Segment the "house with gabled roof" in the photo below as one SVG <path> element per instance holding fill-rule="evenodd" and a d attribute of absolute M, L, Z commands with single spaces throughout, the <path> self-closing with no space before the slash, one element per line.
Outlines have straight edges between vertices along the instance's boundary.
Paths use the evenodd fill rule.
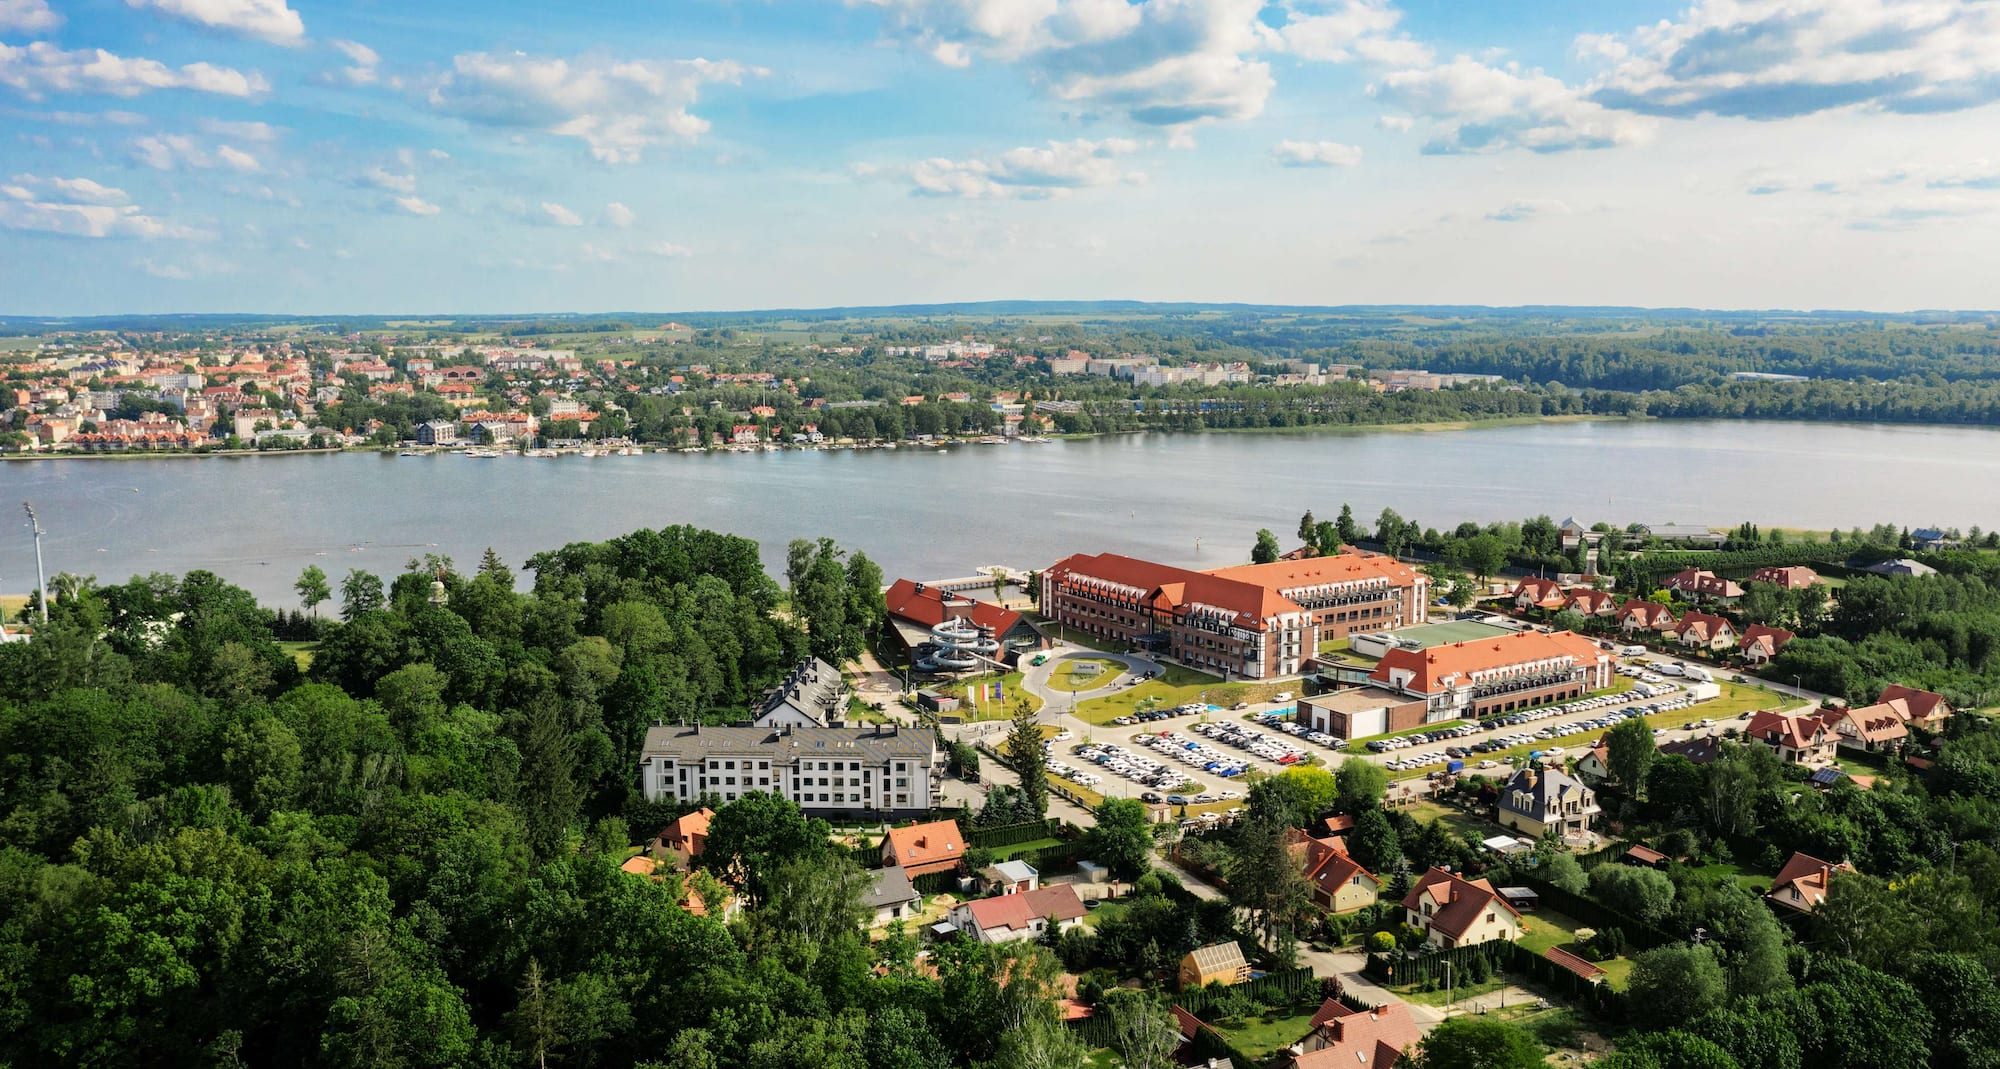
<path fill-rule="evenodd" d="M 1878 697 L 1878 702 L 1898 707 L 1909 722 L 1928 729 L 1937 730 L 1941 721 L 1953 715 L 1953 708 L 1942 695 L 1897 684 L 1892 684 L 1885 687 Z"/>
<path fill-rule="evenodd" d="M 1517 611 L 1527 611 L 1533 609 L 1544 609 L 1553 610 L 1562 607 L 1565 592 L 1557 581 L 1536 577 L 1525 577 L 1517 584 L 1513 592 L 1513 601 Z"/>
<path fill-rule="evenodd" d="M 1292 1069 L 1390 1069 L 1401 1061 L 1403 1054 L 1422 1040 L 1423 1031 L 1411 1016 L 1407 1004 L 1394 1000 L 1368 1010 L 1357 1009 L 1328 998 L 1311 1020 L 1311 1030 L 1298 1046 Z"/>
<path fill-rule="evenodd" d="M 1592 821 L 1601 811 L 1594 792 L 1575 778 L 1557 769 L 1528 767 L 1517 771 L 1501 786 L 1496 804 L 1496 819 L 1502 826 L 1538 838 L 1552 831 L 1566 840 L 1587 837 Z"/>
<path fill-rule="evenodd" d="M 1017 894 L 1009 894 L 962 903 L 951 912 L 951 923 L 978 942 L 993 943 L 1038 937 L 1051 928 L 1064 932 L 1081 924 L 1087 910 L 1071 884 L 1056 884 Z"/>
<path fill-rule="evenodd" d="M 1524 631 L 1502 636 L 1412 650 L 1406 647 L 1386 651 L 1368 678 L 1376 687 L 1426 701 L 1425 721 L 1459 717 L 1480 717 L 1578 697 L 1611 686 L 1614 658 L 1597 644 L 1571 631 L 1554 632 Z"/>
<path fill-rule="evenodd" d="M 1874 705 L 1828 709 L 1821 714 L 1821 721 L 1835 736 L 1837 745 L 1869 752 L 1878 752 L 1896 747 L 1909 737 L 1907 715 L 1894 704 L 1879 703 Z"/>
<path fill-rule="evenodd" d="M 1746 662 L 1760 664 L 1770 660 L 1797 636 L 1791 631 L 1759 624 L 1751 624 L 1742 631 L 1740 642 L 1740 653 Z"/>
<path fill-rule="evenodd" d="M 1736 644 L 1736 633 L 1733 625 L 1725 618 L 1704 612 L 1690 611 L 1682 617 L 1672 632 L 1681 646 L 1685 648 L 1719 650 L 1730 648 Z"/>
<path fill-rule="evenodd" d="M 684 814 L 668 824 L 657 837 L 659 845 L 691 859 L 702 853 L 711 823 L 716 814 L 714 810 L 703 805 L 697 810 Z"/>
<path fill-rule="evenodd" d="M 1312 886 L 1312 898 L 1321 908 L 1336 913 L 1351 912 L 1372 904 L 1378 899 L 1382 886 L 1381 879 L 1363 867 L 1349 855 L 1344 837 L 1336 834 L 1314 839 L 1295 829 L 1289 829 L 1289 849 L 1307 882 Z"/>
<path fill-rule="evenodd" d="M 1838 739 L 1819 717 L 1811 713 L 1787 714 L 1774 711 L 1757 711 L 1744 728 L 1744 737 L 1769 747 L 1782 762 L 1797 764 L 1818 765 L 1833 761 Z"/>
<path fill-rule="evenodd" d="M 935 872 L 953 871 L 962 863 L 966 848 L 962 834 L 954 820 L 943 820 L 890 829 L 885 836 L 882 847 L 882 858 L 884 866 L 900 866 L 912 878 Z"/>
<path fill-rule="evenodd" d="M 1614 618 L 1617 613 L 1617 601 L 1609 592 L 1588 588 L 1580 588 L 1569 593 L 1564 599 L 1560 607 L 1564 611 L 1572 611 L 1584 616 L 1608 619 Z"/>
<path fill-rule="evenodd" d="M 1652 601 L 1633 599 L 1622 604 L 1617 611 L 1616 618 L 1619 627 L 1623 632 L 1646 631 L 1665 633 L 1672 631 L 1675 624 L 1673 613 L 1668 607 Z"/>
<path fill-rule="evenodd" d="M 1521 937 L 1523 929 L 1520 915 L 1485 879 L 1467 880 L 1443 868 L 1433 867 L 1414 885 L 1403 901 L 1407 923 L 1423 931 L 1429 944 L 1445 949 L 1496 941 L 1515 941 Z"/>
<path fill-rule="evenodd" d="M 1667 589 L 1697 601 L 1716 601 L 1730 604 L 1743 596 L 1743 590 L 1740 585 L 1706 570 L 1690 567 L 1668 578 L 1663 585 Z"/>
<path fill-rule="evenodd" d="M 800 661 L 778 685 L 764 695 L 751 722 L 754 727 L 838 727 L 844 725 L 849 692 L 838 669 L 817 657 L 808 656 Z"/>
<path fill-rule="evenodd" d="M 1851 873 L 1855 871 L 1849 862 L 1830 863 L 1796 851 L 1773 880 L 1772 889 L 1765 897 L 1772 903 L 1799 912 L 1811 912 L 1824 902 L 1831 879 L 1836 873 Z"/>
<path fill-rule="evenodd" d="M 1789 590 L 1807 589 L 1821 581 L 1819 576 L 1812 568 L 1801 566 L 1767 567 L 1756 570 L 1747 578 L 1747 582 L 1775 585 Z"/>

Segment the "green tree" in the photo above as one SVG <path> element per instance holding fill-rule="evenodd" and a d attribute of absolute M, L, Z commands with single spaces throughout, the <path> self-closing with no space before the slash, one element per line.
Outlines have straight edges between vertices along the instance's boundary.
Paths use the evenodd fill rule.
<path fill-rule="evenodd" d="M 1613 727 L 1607 736 L 1607 751 L 1606 762 L 1614 780 L 1622 786 L 1634 800 L 1641 798 L 1647 782 L 1647 772 L 1657 753 L 1651 729 L 1643 719 L 1634 718 L 1622 721 Z"/>
<path fill-rule="evenodd" d="M 1343 761 L 1335 772 L 1337 791 L 1335 806 L 1343 813 L 1357 817 L 1370 810 L 1380 810 L 1388 785 L 1387 771 L 1381 765 L 1354 756 Z"/>
<path fill-rule="evenodd" d="M 1542 1069 L 1544 1056 L 1540 1045 L 1524 1030 L 1496 1019 L 1481 1017 L 1455 1017 L 1443 1021 L 1423 1039 L 1411 1064 L 1413 1069 Z"/>
<path fill-rule="evenodd" d="M 1010 730 L 1006 740 L 1006 753 L 1009 767 L 1019 776 L 1021 790 L 1027 799 L 1036 820 L 1047 815 L 1049 791 L 1046 775 L 1047 763 L 1045 739 L 1035 713 L 1026 702 L 1017 700 Z"/>
<path fill-rule="evenodd" d="M 1541 877 L 1553 885 L 1575 894 L 1582 894 L 1587 887 L 1588 877 L 1574 856 L 1566 852 L 1557 852 L 1541 868 Z"/>
<path fill-rule="evenodd" d="M 341 584 L 342 607 L 341 614 L 343 619 L 350 622 L 363 615 L 381 608 L 384 604 L 384 593 L 382 581 L 379 576 L 358 569 L 351 570 Z"/>
<path fill-rule="evenodd" d="M 1099 1009 L 1110 1021 L 1111 1045 L 1127 1069 L 1171 1069 L 1175 1064 L 1172 1055 L 1182 1040 L 1169 1010 L 1150 992 L 1120 989 L 1107 994 Z"/>
<path fill-rule="evenodd" d="M 521 759 L 518 796 L 528 840 L 538 856 L 548 858 L 564 848 L 584 794 L 577 780 L 578 752 L 576 741 L 565 730 L 558 708 L 551 700 L 534 702 L 524 716 L 519 744 Z"/>
<path fill-rule="evenodd" d="M 1385 875 L 1396 870 L 1403 861 L 1403 853 L 1397 833 L 1381 808 L 1365 809 L 1356 817 L 1354 827 L 1348 837 L 1351 853 L 1355 860 L 1370 871 Z"/>
<path fill-rule="evenodd" d="M 1616 1054 L 1597 1063 L 1606 1069 L 1742 1069 L 1739 1062 L 1728 1050 L 1706 1039 L 1678 1029 L 1642 1035 L 1621 1044 Z"/>
<path fill-rule="evenodd" d="M 1257 532 L 1256 539 L 1251 556 L 1252 563 L 1257 564 L 1271 563 L 1277 561 L 1283 552 L 1274 533 L 1267 529 L 1261 529 Z"/>
<path fill-rule="evenodd" d="M 317 606 L 331 598 L 332 594 L 326 573 L 318 565 L 307 565 L 293 586 L 302 604 L 307 611 L 317 616 Z"/>
<path fill-rule="evenodd" d="M 1020 1026 L 1004 1032 L 993 1069 L 1084 1069 L 1089 1063 L 1089 1052 L 1071 1029 L 1054 1019 L 1054 1014 L 1043 1013 L 1029 1016 Z"/>
<path fill-rule="evenodd" d="M 1319 552 L 1318 541 L 1318 524 L 1311 510 L 1307 510 L 1301 518 L 1297 532 L 1299 539 L 1316 554 Z"/>
<path fill-rule="evenodd" d="M 1134 881 L 1151 869 L 1152 826 L 1144 805 L 1137 800 L 1121 798 L 1104 798 L 1093 811 L 1094 824 L 1086 833 L 1084 842 L 1093 859 L 1108 867 L 1121 878 Z"/>
<path fill-rule="evenodd" d="M 1340 545 L 1352 545 L 1360 540 L 1361 533 L 1350 504 L 1343 503 L 1335 525 L 1335 531 Z M 1328 554 L 1338 547 L 1323 544 L 1319 547 L 1321 554 Z"/>
<path fill-rule="evenodd" d="M 1619 864 L 1599 865 L 1588 875 L 1591 895 L 1607 906 L 1625 913 L 1647 924 L 1657 924 L 1671 911 L 1676 893 L 1675 885 L 1668 874 L 1651 869 Z"/>
<path fill-rule="evenodd" d="M 830 827 L 822 820 L 806 818 L 795 803 L 774 793 L 752 791 L 716 809 L 698 865 L 738 884 L 753 906 L 760 906 L 772 896 L 779 868 L 794 862 L 819 862 L 829 850 Z"/>
<path fill-rule="evenodd" d="M 1643 1027 L 1654 1030 L 1671 1028 L 1723 1005 L 1728 993 L 1725 975 L 1712 950 L 1706 945 L 1679 945 L 1662 947 L 1642 953 L 1635 958 L 1628 989 L 1633 1017 Z"/>

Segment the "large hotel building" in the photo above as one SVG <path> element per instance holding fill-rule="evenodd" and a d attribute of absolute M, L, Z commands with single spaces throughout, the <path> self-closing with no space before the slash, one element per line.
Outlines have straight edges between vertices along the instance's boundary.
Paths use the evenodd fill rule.
<path fill-rule="evenodd" d="M 1342 638 L 1354 632 L 1379 631 L 1425 623 L 1428 594 L 1425 575 L 1385 555 L 1341 554 L 1200 572 L 1113 554 L 1074 555 L 1046 569 L 1041 576 L 1040 612 L 1064 627 L 1107 638 L 1153 647 L 1190 666 L 1250 679 L 1298 674 L 1323 642 Z"/>

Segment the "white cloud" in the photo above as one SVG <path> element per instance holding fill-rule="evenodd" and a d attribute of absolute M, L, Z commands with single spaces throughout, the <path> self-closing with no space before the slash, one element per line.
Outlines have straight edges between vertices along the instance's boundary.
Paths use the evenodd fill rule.
<path fill-rule="evenodd" d="M 1591 84 L 1591 98 L 1608 106 L 1672 118 L 1714 114 L 1759 119 L 1783 118 L 1860 105 L 1901 113 L 1959 111 L 2000 100 L 2000 4 L 1939 0 L 1695 0 L 1677 20 L 1664 20 L 1623 35 L 1582 35 L 1574 43 L 1578 57 L 1606 64 L 1606 71 Z"/>
<path fill-rule="evenodd" d="M 586 242 L 579 248 L 579 253 L 584 259 L 595 262 L 614 262 L 624 259 L 623 254 L 617 251 Z"/>
<path fill-rule="evenodd" d="M 1129 182 L 1144 182 L 1144 173 L 1125 170 L 1118 158 L 1138 150 L 1138 142 L 1123 139 L 1089 140 L 1081 139 L 1066 142 L 1052 141 L 1045 147 L 1020 147 L 989 159 L 952 160 L 945 158 L 931 158 L 909 167 L 908 174 L 918 195 L 977 198 L 1045 199 L 1065 195 L 1073 190 Z"/>
<path fill-rule="evenodd" d="M 1539 70 L 1523 70 L 1516 66 L 1494 67 L 1462 55 L 1446 64 L 1389 72 L 1369 87 L 1370 94 L 1387 104 L 1430 122 L 1433 135 L 1423 148 L 1426 153 L 1462 153 L 1524 148 L 1541 153 L 1641 143 L 1651 134 L 1651 120 L 1607 109 L 1558 79 Z"/>
<path fill-rule="evenodd" d="M 1294 2 L 1287 4 L 1287 19 L 1277 32 L 1285 50 L 1306 59 L 1330 62 L 1363 61 L 1386 66 L 1427 66 L 1434 60 L 1430 48 L 1394 31 L 1402 14 L 1385 0 L 1338 0 L 1324 4 Z"/>
<path fill-rule="evenodd" d="M 206 132 L 240 141 L 266 143 L 276 141 L 281 133 L 279 129 L 261 121 L 230 121 L 204 118 L 199 125 Z"/>
<path fill-rule="evenodd" d="M 440 208 L 435 204 L 423 200 L 412 194 L 393 198 L 392 203 L 402 210 L 411 214 L 421 216 L 434 216 L 440 213 Z"/>
<path fill-rule="evenodd" d="M 121 57 L 101 49 L 67 51 L 47 42 L 37 41 L 18 47 L 0 43 L 0 83 L 37 98 L 47 92 L 92 92 L 128 97 L 160 89 L 181 89 L 235 97 L 248 97 L 267 92 L 269 85 L 261 74 L 198 62 L 175 68 L 151 59 Z"/>
<path fill-rule="evenodd" d="M 125 0 L 134 9 L 152 8 L 168 15 L 206 27 L 223 30 L 283 45 L 296 45 L 303 41 L 305 32 L 302 18 L 282 0 Z"/>
<path fill-rule="evenodd" d="M 161 170 L 172 170 L 181 166 L 204 168 L 213 165 L 205 151 L 189 136 L 163 133 L 137 138 L 131 144 L 133 158 L 146 166 Z"/>
<path fill-rule="evenodd" d="M 611 202 L 605 208 L 604 217 L 607 224 L 616 228 L 628 228 L 636 221 L 636 214 L 626 205 L 620 202 Z"/>
<path fill-rule="evenodd" d="M 1543 216 L 1571 214 L 1568 205 L 1558 199 L 1515 199 L 1484 217 L 1489 221 L 1508 222 L 1523 221 Z"/>
<path fill-rule="evenodd" d="M 378 69 L 380 62 L 379 54 L 367 45 L 351 40 L 337 39 L 330 42 L 331 46 L 348 58 L 350 64 L 339 71 L 338 78 L 353 86 L 362 86 L 374 84 L 381 78 Z"/>
<path fill-rule="evenodd" d="M 689 247 L 675 243 L 662 241 L 647 247 L 646 251 L 652 255 L 665 258 L 685 258 L 693 255 L 693 251 Z"/>
<path fill-rule="evenodd" d="M 159 278 L 178 281 L 191 280 L 194 276 L 193 271 L 184 264 L 175 262 L 165 263 L 151 260 L 141 261 L 140 266 L 146 274 Z"/>
<path fill-rule="evenodd" d="M 217 157 L 224 165 L 241 172 L 256 172 L 262 169 L 261 163 L 254 156 L 228 145 L 220 145 L 217 150 Z"/>
<path fill-rule="evenodd" d="M 416 187 L 416 176 L 412 174 L 399 174 L 390 172 L 379 166 L 371 168 L 361 176 L 361 180 L 367 184 L 390 192 L 406 194 L 414 194 Z"/>
<path fill-rule="evenodd" d="M 1327 141 L 1309 141 L 1285 140 L 1276 145 L 1271 152 L 1273 156 L 1287 167 L 1346 167 L 1358 164 L 1363 154 L 1359 147 Z"/>
<path fill-rule="evenodd" d="M 665 61 L 541 58 L 519 53 L 508 55 L 473 53 L 454 56 L 452 69 L 436 81 L 428 95 L 431 106 L 470 121 L 505 127 L 539 129 L 550 135 L 584 140 L 594 159 L 609 163 L 634 163 L 657 144 L 692 142 L 710 129 L 708 122 L 689 111 L 706 85 L 740 83 L 743 77 L 767 73 L 732 61 L 687 60 Z"/>
<path fill-rule="evenodd" d="M 0 0 L 0 32 L 16 32 L 26 34 L 37 34 L 55 30 L 64 23 L 63 17 L 51 9 L 46 0 Z"/>
<path fill-rule="evenodd" d="M 1280 44 L 1277 32 L 1260 21 L 1261 0 L 852 0 L 887 12 L 892 34 L 947 66 L 967 66 L 976 57 L 1025 64 L 1032 80 L 1046 93 L 1089 114 L 1114 114 L 1146 125 L 1173 126 L 1208 120 L 1249 118 L 1260 114 L 1274 85 L 1269 65 L 1254 57 L 1257 52 Z"/>
<path fill-rule="evenodd" d="M 43 178 L 31 175 L 17 175 L 10 184 L 0 188 L 0 229 L 38 232 L 93 239 L 119 237 L 154 239 L 174 239 L 198 236 L 194 230 L 151 217 L 131 202 L 125 192 L 87 178 Z"/>
<path fill-rule="evenodd" d="M 581 226 L 583 222 L 582 218 L 573 211 L 559 203 L 545 201 L 540 203 L 540 211 L 543 216 L 556 225 L 568 227 Z"/>
<path fill-rule="evenodd" d="M 1377 126 L 1386 131 L 1401 133 L 1410 131 L 1414 125 L 1414 120 L 1407 116 L 1392 116 L 1386 115 L 1378 117 Z"/>

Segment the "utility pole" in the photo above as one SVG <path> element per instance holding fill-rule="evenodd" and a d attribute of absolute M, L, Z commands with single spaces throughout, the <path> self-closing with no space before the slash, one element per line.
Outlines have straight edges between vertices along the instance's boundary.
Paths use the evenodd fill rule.
<path fill-rule="evenodd" d="M 41 621 L 45 626 L 48 622 L 48 596 L 41 544 L 42 530 L 39 526 L 38 518 L 32 503 L 22 502 L 29 520 L 34 537 L 38 578 L 38 590 Z"/>

